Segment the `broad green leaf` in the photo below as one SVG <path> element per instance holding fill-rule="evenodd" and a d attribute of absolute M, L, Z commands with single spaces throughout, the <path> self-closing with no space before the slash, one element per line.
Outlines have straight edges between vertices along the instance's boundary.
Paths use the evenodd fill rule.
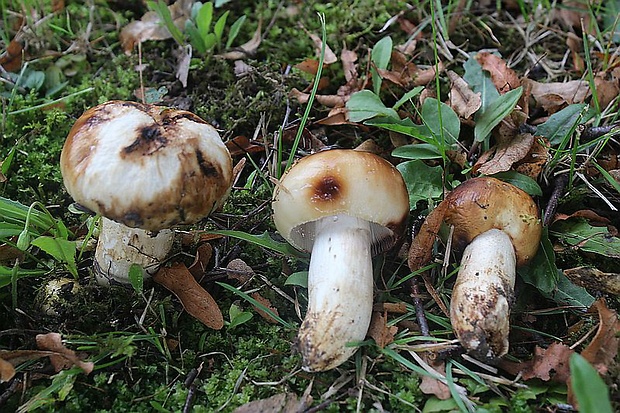
<path fill-rule="evenodd" d="M 12 267 L 0 266 L 0 288 L 4 287 L 11 284 L 14 269 Z M 40 276 L 45 274 L 46 270 L 37 270 L 39 269 L 31 270 L 17 268 L 17 279 L 21 278 L 33 276 Z"/>
<path fill-rule="evenodd" d="M 611 234 L 606 227 L 596 227 L 592 226 L 584 219 L 571 219 L 554 223 L 550 233 L 559 239 L 563 243 L 577 248 L 583 251 L 603 255 L 612 258 L 620 258 L 620 238 Z"/>
<path fill-rule="evenodd" d="M 238 35 L 246 19 L 246 15 L 244 15 L 240 17 L 231 25 L 226 44 L 225 48 L 229 49 Z"/>
<path fill-rule="evenodd" d="M 571 282 L 567 277 L 562 274 L 559 275 L 558 283 L 555 290 L 547 297 L 551 299 L 561 306 L 566 306 L 579 307 L 585 310 L 591 306 L 594 303 L 595 299 L 592 295 L 590 295 L 586 289 Z"/>
<path fill-rule="evenodd" d="M 474 93 L 481 93 L 481 106 L 479 110 L 480 113 L 484 112 L 493 105 L 500 95 L 492 81 L 488 72 L 484 71 L 475 58 L 471 57 L 463 64 L 465 71 L 463 78 L 468 84 Z"/>
<path fill-rule="evenodd" d="M 591 111 L 588 111 L 589 107 L 587 104 L 572 104 L 553 114 L 543 123 L 536 128 L 536 134 L 547 138 L 550 142 L 551 146 L 556 146 L 563 142 L 569 142 L 575 129 L 581 123 L 583 123 L 590 119 L 593 114 Z"/>
<path fill-rule="evenodd" d="M 453 398 L 442 400 L 434 396 L 430 396 L 426 401 L 422 410 L 422 413 L 448 413 L 459 412 L 458 406 L 456 402 Z"/>
<path fill-rule="evenodd" d="M 213 4 L 210 2 L 208 2 L 203 4 L 201 8 L 200 8 L 196 17 L 196 23 L 199 35 L 203 40 L 211 31 L 211 25 L 213 17 Z"/>
<path fill-rule="evenodd" d="M 138 264 L 132 263 L 129 269 L 128 278 L 132 286 L 136 292 L 140 294 L 143 292 L 144 278 L 144 271 L 143 267 Z"/>
<path fill-rule="evenodd" d="M 346 105 L 349 111 L 349 120 L 352 122 L 359 122 L 378 116 L 386 116 L 395 119 L 399 119 L 398 113 L 393 108 L 387 108 L 376 94 L 369 90 L 362 90 L 351 95 L 349 100 Z"/>
<path fill-rule="evenodd" d="M 578 402 L 580 412 L 585 413 L 612 413 L 613 411 L 610 400 L 609 391 L 606 384 L 597 371 L 585 358 L 575 352 L 571 356 L 569 361 L 571 377 L 571 386 Z"/>
<path fill-rule="evenodd" d="M 226 23 L 228 15 L 229 15 L 229 11 L 226 11 L 217 21 L 214 26 L 214 30 L 213 31 L 216 37 L 216 41 L 218 45 L 221 43 L 222 38 Z"/>
<path fill-rule="evenodd" d="M 217 43 L 217 39 L 215 34 L 213 33 L 208 33 L 204 38 L 203 36 L 203 40 L 205 47 L 206 51 L 209 51 L 214 48 Z"/>
<path fill-rule="evenodd" d="M 518 273 L 525 282 L 532 285 L 543 293 L 548 295 L 552 293 L 556 287 L 558 282 L 559 274 L 555 261 L 555 255 L 553 250 L 553 246 L 549 240 L 547 228 L 543 228 L 539 249 L 536 255 L 530 263 L 518 269 Z"/>
<path fill-rule="evenodd" d="M 287 277 L 287 278 L 284 284 L 289 285 L 298 286 L 306 288 L 308 287 L 308 271 L 299 271 L 301 272 L 296 272 Z"/>
<path fill-rule="evenodd" d="M 443 193 L 443 185 L 442 181 L 443 171 L 441 166 L 430 167 L 420 160 L 413 160 L 398 164 L 397 168 L 402 175 L 406 184 L 409 195 L 410 208 L 415 209 L 418 201 L 423 201 L 440 198 Z"/>
<path fill-rule="evenodd" d="M 491 176 L 496 178 L 509 183 L 521 189 L 527 193 L 532 196 L 542 196 L 542 190 L 538 183 L 533 179 L 525 175 L 521 174 L 513 170 L 497 173 Z"/>
<path fill-rule="evenodd" d="M 474 129 L 474 135 L 475 141 L 480 142 L 484 141 L 490 134 L 493 129 L 508 115 L 512 112 L 522 94 L 523 88 L 520 86 L 499 97 L 495 100 L 493 105 L 486 108 L 484 110 L 480 109 L 476 117 L 476 123 Z"/>
<path fill-rule="evenodd" d="M 424 125 L 420 130 L 422 134 L 426 133 L 428 137 L 433 137 L 438 146 L 442 146 L 444 149 L 448 149 L 453 145 L 458 142 L 460 131 L 460 121 L 457 115 L 451 107 L 441 102 L 434 98 L 426 98 L 422 106 L 421 115 Z M 440 119 L 438 113 L 441 113 L 441 124 Z M 442 142 L 442 136 L 445 141 Z"/>
<path fill-rule="evenodd" d="M 402 158 L 415 160 L 418 159 L 439 159 L 443 157 L 440 152 L 435 145 L 430 144 L 426 143 L 420 143 L 418 144 L 411 144 L 402 146 L 395 148 L 392 152 L 392 156 Z"/>
<path fill-rule="evenodd" d="M 270 237 L 267 231 L 260 235 L 249 234 L 241 231 L 227 230 L 220 230 L 216 231 L 208 231 L 212 234 L 218 234 L 228 236 L 249 242 L 285 255 L 300 258 L 308 258 L 308 254 L 298 251 L 289 244 L 285 242 L 276 241 Z"/>
<path fill-rule="evenodd" d="M 229 316 L 230 322 L 228 325 L 228 329 L 232 329 L 239 325 L 243 324 L 250 320 L 254 315 L 250 312 L 243 311 L 239 306 L 233 303 L 229 309 Z"/>
<path fill-rule="evenodd" d="M 381 88 L 382 80 L 377 70 L 375 69 L 387 69 L 391 56 L 393 43 L 391 37 L 387 36 L 378 41 L 374 46 L 371 52 L 371 59 L 375 67 L 371 67 L 371 71 L 373 84 L 373 89 L 375 94 L 379 95 Z"/>
<path fill-rule="evenodd" d="M 377 127 L 396 132 L 413 137 L 427 143 L 431 143 L 435 146 L 436 143 L 434 137 L 428 138 L 428 130 L 424 127 L 413 123 L 410 118 L 399 119 L 392 117 L 383 116 L 367 120 L 364 124 Z M 424 134 L 422 131 L 423 128 Z"/>
<path fill-rule="evenodd" d="M 188 20 L 185 26 L 185 32 L 189 35 L 190 43 L 195 50 L 200 54 L 206 54 L 207 50 L 202 37 L 196 27 L 192 22 Z"/>
<path fill-rule="evenodd" d="M 77 267 L 75 262 L 76 250 L 76 245 L 74 241 L 69 241 L 65 239 L 46 236 L 41 236 L 31 242 L 31 244 L 39 248 L 53 257 L 58 261 L 64 263 L 71 274 L 77 278 Z"/>

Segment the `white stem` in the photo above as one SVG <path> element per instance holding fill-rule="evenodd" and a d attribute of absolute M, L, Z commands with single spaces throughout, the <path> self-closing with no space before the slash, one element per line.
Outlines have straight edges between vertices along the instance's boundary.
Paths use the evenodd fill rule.
<path fill-rule="evenodd" d="M 344 362 L 356 351 L 357 347 L 347 347 L 347 343 L 363 341 L 367 333 L 372 313 L 373 293 L 373 279 L 370 230 L 370 225 L 367 221 L 344 215 L 324 218 L 316 224 L 316 236 L 313 246 L 308 277 L 309 300 L 307 313 L 298 335 L 299 347 L 303 357 L 303 370 L 314 372 L 332 369 Z"/>
<path fill-rule="evenodd" d="M 124 284 L 130 284 L 128 275 L 131 264 L 139 264 L 145 271 L 145 277 L 149 276 L 157 271 L 161 262 L 168 254 L 173 245 L 174 237 L 174 232 L 168 229 L 162 230 L 156 234 L 137 228 L 131 228 L 103 217 L 101 229 L 95 253 L 95 274 L 99 285 L 109 285 L 111 281 Z"/>
<path fill-rule="evenodd" d="M 514 288 L 516 272 L 516 262 L 515 251 L 509 236 L 501 230 L 492 229 L 477 236 L 465 249 L 456 282 L 453 288 L 451 303 L 451 320 L 452 326 L 459 340 L 468 353 L 484 361 L 493 361 L 507 353 L 509 345 L 508 341 L 510 314 L 510 308 L 514 300 Z"/>

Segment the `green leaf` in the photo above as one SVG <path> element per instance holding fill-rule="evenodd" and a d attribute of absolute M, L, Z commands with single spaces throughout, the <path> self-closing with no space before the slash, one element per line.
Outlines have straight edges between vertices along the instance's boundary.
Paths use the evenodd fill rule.
<path fill-rule="evenodd" d="M 170 11 L 167 5 L 161 0 L 156 1 L 147 1 L 147 4 L 150 9 L 155 11 L 159 15 L 162 20 L 164 25 L 168 30 L 172 36 L 175 41 L 180 45 L 184 45 L 185 44 L 182 32 L 176 26 L 173 21 Z"/>
<path fill-rule="evenodd" d="M 424 125 L 420 130 L 421 133 L 433 138 L 437 146 L 447 149 L 458 142 L 460 131 L 460 121 L 457 115 L 451 107 L 440 101 L 434 98 L 426 98 L 421 109 L 421 115 Z M 439 122 L 438 107 L 441 114 L 441 123 Z"/>
<path fill-rule="evenodd" d="M 246 19 L 246 15 L 244 15 L 240 17 L 231 25 L 226 44 L 225 48 L 229 49 L 238 35 Z"/>
<path fill-rule="evenodd" d="M 478 112 L 483 112 L 490 108 L 500 96 L 490 77 L 489 73 L 483 70 L 482 67 L 475 58 L 471 57 L 463 65 L 465 72 L 463 78 L 468 84 L 474 93 L 480 92 L 481 96 L 481 106 Z"/>
<path fill-rule="evenodd" d="M 387 36 L 378 41 L 374 46 L 371 52 L 371 59 L 375 67 L 371 67 L 371 71 L 373 84 L 373 89 L 375 94 L 379 95 L 381 88 L 382 80 L 377 70 L 375 69 L 387 69 L 391 56 L 393 44 L 391 37 Z"/>
<path fill-rule="evenodd" d="M 240 325 L 245 323 L 250 320 L 254 315 L 250 312 L 246 312 L 242 310 L 239 306 L 233 303 L 229 309 L 229 316 L 230 322 L 228 325 L 228 329 L 232 329 Z"/>
<path fill-rule="evenodd" d="M 442 181 L 443 171 L 441 166 L 430 167 L 420 160 L 413 160 L 398 164 L 397 168 L 401 173 L 406 184 L 409 195 L 410 209 L 415 209 L 418 201 L 426 201 L 430 199 L 439 199 L 443 193 L 443 183 Z"/>
<path fill-rule="evenodd" d="M 188 20 L 185 26 L 185 31 L 189 36 L 190 43 L 195 50 L 200 54 L 206 54 L 207 50 L 202 37 L 196 27 L 192 22 Z"/>
<path fill-rule="evenodd" d="M 577 353 L 571 355 L 569 362 L 571 377 L 571 386 L 578 402 L 579 406 L 579 411 L 583 413 L 612 413 L 613 411 L 610 400 L 609 391 L 605 383 L 597 371 L 587 360 Z"/>
<path fill-rule="evenodd" d="M 423 89 L 424 91 L 424 86 L 418 86 L 407 92 L 393 105 L 393 110 L 397 110 L 405 103 L 410 100 L 414 97 L 420 94 Z"/>
<path fill-rule="evenodd" d="M 581 308 L 585 310 L 591 306 L 594 303 L 595 299 L 592 295 L 590 295 L 586 289 L 571 282 L 567 277 L 560 273 L 556 288 L 548 297 L 555 301 L 559 306 L 569 306 Z"/>
<path fill-rule="evenodd" d="M 271 238 L 267 231 L 260 235 L 253 235 L 241 231 L 227 230 L 219 230 L 217 231 L 208 231 L 212 234 L 218 234 L 228 236 L 249 242 L 280 253 L 284 255 L 305 259 L 309 258 L 307 254 L 299 251 L 286 242 L 275 241 L 275 240 Z"/>
<path fill-rule="evenodd" d="M 419 143 L 415 144 L 406 145 L 395 148 L 392 152 L 392 156 L 401 158 L 417 160 L 415 159 L 439 159 L 443 157 L 440 152 L 435 145 L 430 144 L 426 143 Z"/>
<path fill-rule="evenodd" d="M 541 236 L 540 246 L 536 255 L 531 262 L 518 269 L 518 273 L 525 282 L 532 285 L 545 294 L 550 295 L 556 287 L 558 282 L 559 274 L 555 261 L 555 256 L 553 246 L 549 240 L 547 228 L 544 228 Z"/>
<path fill-rule="evenodd" d="M 38 269 L 30 270 L 24 269 L 17 267 L 17 269 L 11 268 L 13 267 L 0 266 L 0 288 L 4 287 L 11 284 L 13 276 L 13 271 L 17 271 L 16 272 L 17 279 L 33 276 L 39 276 L 43 275 L 47 271 Z"/>
<path fill-rule="evenodd" d="M 349 111 L 349 120 L 352 122 L 360 122 L 378 116 L 386 116 L 395 119 L 399 119 L 398 113 L 393 108 L 387 108 L 376 94 L 369 90 L 363 90 L 352 94 L 346 104 Z"/>
<path fill-rule="evenodd" d="M 211 31 L 211 25 L 213 17 L 213 5 L 210 1 L 206 3 L 204 3 L 197 13 L 196 20 L 197 29 L 200 36 L 203 40 Z"/>
<path fill-rule="evenodd" d="M 31 242 L 31 244 L 39 248 L 53 257 L 58 261 L 64 263 L 71 274 L 77 278 L 77 267 L 75 262 L 76 250 L 76 245 L 74 241 L 69 241 L 65 239 L 46 236 L 41 236 Z"/>
<path fill-rule="evenodd" d="M 536 128 L 536 134 L 547 138 L 550 142 L 551 146 L 555 146 L 563 142 L 567 142 L 571 139 L 573 132 L 578 125 L 588 120 L 591 117 L 585 114 L 590 106 L 583 104 L 572 104 L 553 114 L 543 123 Z"/>
<path fill-rule="evenodd" d="M 142 266 L 138 264 L 132 263 L 129 269 L 128 278 L 132 286 L 137 293 L 140 294 L 143 292 L 144 278 L 144 270 Z"/>
<path fill-rule="evenodd" d="M 592 226 L 584 219 L 579 218 L 553 223 L 551 234 L 559 238 L 561 242 L 584 251 L 598 254 L 613 258 L 620 258 L 620 238 L 611 234 L 606 227 L 596 227 Z"/>
<path fill-rule="evenodd" d="M 299 271 L 301 272 L 296 272 L 288 276 L 284 284 L 284 285 L 288 285 L 299 286 L 305 288 L 309 287 L 308 286 L 308 271 Z"/>
<path fill-rule="evenodd" d="M 214 26 L 214 30 L 213 31 L 216 37 L 216 41 L 218 45 L 222 42 L 221 41 L 225 27 L 228 15 L 229 15 L 229 11 L 227 11 L 219 18 Z"/>
<path fill-rule="evenodd" d="M 4 175 L 6 175 L 8 172 L 14 158 L 14 155 L 16 151 L 16 147 L 14 146 L 13 146 L 5 158 L 1 163 L 0 161 L 0 173 Z"/>
<path fill-rule="evenodd" d="M 474 129 L 474 137 L 476 142 L 482 142 L 490 135 L 492 131 L 505 117 L 511 113 L 521 96 L 523 89 L 521 86 L 510 91 L 496 99 L 493 105 L 488 107 L 484 110 L 480 109 L 476 117 L 476 123 Z"/>
<path fill-rule="evenodd" d="M 542 196 L 542 190 L 538 183 L 533 179 L 525 175 L 521 174 L 513 170 L 509 170 L 511 171 L 502 172 L 491 175 L 496 178 L 509 183 L 521 189 L 527 193 L 532 196 Z"/>

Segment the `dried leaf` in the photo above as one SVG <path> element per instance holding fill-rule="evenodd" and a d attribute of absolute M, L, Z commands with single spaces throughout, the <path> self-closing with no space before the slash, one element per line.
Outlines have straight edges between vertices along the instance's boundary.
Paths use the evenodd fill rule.
<path fill-rule="evenodd" d="M 549 141 L 545 138 L 537 137 L 526 157 L 514 164 L 514 170 L 535 180 L 537 179 L 549 159 Z"/>
<path fill-rule="evenodd" d="M 346 81 L 349 82 L 358 78 L 357 64 L 356 63 L 358 58 L 357 54 L 353 51 L 343 48 L 341 55 L 341 59 L 343 67 L 344 75 Z"/>
<path fill-rule="evenodd" d="M 190 44 L 184 47 L 180 47 L 176 49 L 174 54 L 177 59 L 177 66 L 175 76 L 180 82 L 182 84 L 183 88 L 187 87 L 187 82 L 189 73 L 189 69 L 192 56 L 192 48 Z"/>
<path fill-rule="evenodd" d="M 569 215 L 568 214 L 558 213 L 553 217 L 553 222 L 559 221 L 563 221 L 567 220 L 571 218 L 584 218 L 588 220 L 590 224 L 595 225 L 599 224 L 600 226 L 604 226 L 612 223 L 609 219 L 598 214 L 594 211 L 586 209 L 581 209 L 583 210 L 578 210 Z"/>
<path fill-rule="evenodd" d="M 243 284 L 249 281 L 255 274 L 252 268 L 246 263 L 241 259 L 234 259 L 229 262 L 226 268 L 226 273 L 228 278 L 236 280 Z"/>
<path fill-rule="evenodd" d="M 161 20 L 158 14 L 154 11 L 149 11 L 142 16 L 141 20 L 131 22 L 122 29 L 119 36 L 121 44 L 126 54 L 131 54 L 136 44 L 149 40 L 163 40 L 171 38 L 172 36 Z M 176 2 L 168 6 L 172 18 L 175 26 L 183 31 L 186 22 L 191 16 L 191 10 L 194 0 L 177 0 Z"/>
<path fill-rule="evenodd" d="M 265 150 L 264 146 L 253 143 L 247 137 L 243 135 L 239 135 L 230 140 L 226 142 L 226 146 L 230 153 L 232 157 L 261 152 Z"/>
<path fill-rule="evenodd" d="M 589 290 L 610 293 L 608 294 L 620 295 L 620 273 L 606 273 L 592 267 L 587 267 L 586 266 L 563 270 L 564 274 L 575 284 L 583 287 Z"/>
<path fill-rule="evenodd" d="M 591 310 L 596 309 L 599 316 L 599 327 L 595 336 L 588 346 L 582 351 L 581 355 L 597 369 L 602 374 L 606 374 L 609 366 L 612 364 L 614 359 L 618 352 L 620 341 L 618 334 L 620 331 L 620 322 L 616 313 L 608 308 L 603 299 L 598 299 L 593 305 Z"/>
<path fill-rule="evenodd" d="M 452 397 L 450 390 L 448 386 L 442 382 L 428 375 L 422 375 L 422 379 L 420 385 L 420 389 L 423 393 L 428 394 L 432 394 L 436 396 L 442 400 L 446 400 Z M 429 356 L 425 354 L 423 357 L 426 362 L 431 366 L 438 372 L 443 375 L 445 374 L 445 365 L 443 362 L 435 360 L 429 360 Z"/>
<path fill-rule="evenodd" d="M 529 86 L 531 95 L 536 101 L 541 106 L 550 114 L 558 111 L 569 104 L 578 103 L 584 103 L 586 98 L 590 96 L 590 91 L 588 83 L 583 80 L 576 80 L 565 82 L 560 82 L 542 83 L 529 79 L 525 79 L 523 83 Z"/>
<path fill-rule="evenodd" d="M 574 351 L 564 344 L 557 343 L 553 343 L 546 349 L 537 346 L 535 350 L 534 359 L 519 363 L 502 360 L 499 365 L 505 370 L 512 374 L 517 375 L 520 371 L 524 380 L 536 378 L 546 381 L 552 380 L 556 382 L 566 383 L 570 377 L 569 364 L 569 359 Z"/>
<path fill-rule="evenodd" d="M 509 68 L 504 60 L 498 56 L 488 52 L 480 52 L 476 54 L 475 58 L 484 70 L 488 71 L 490 74 L 492 82 L 500 93 L 500 94 L 504 94 L 520 86 L 521 82 L 515 71 Z"/>
<path fill-rule="evenodd" d="M 12 364 L 2 358 L 0 353 L 0 383 L 9 381 L 13 378 L 15 374 L 15 370 Z"/>
<path fill-rule="evenodd" d="M 223 328 L 224 324 L 222 312 L 213 298 L 196 280 L 184 264 L 180 263 L 176 263 L 169 267 L 161 267 L 153 277 L 154 281 L 160 284 L 173 293 L 181 302 L 187 312 L 207 326 L 217 330 Z"/>
<path fill-rule="evenodd" d="M 16 72 L 20 70 L 22 63 L 22 55 L 24 51 L 22 42 L 14 39 L 11 40 L 4 53 L 0 57 L 0 65 L 5 70 L 11 72 Z"/>
<path fill-rule="evenodd" d="M 257 292 L 255 292 L 251 294 L 252 299 L 253 298 L 261 304 L 271 310 L 275 315 L 279 316 L 278 310 L 272 304 L 267 298 L 265 298 Z M 272 324 L 276 324 L 279 322 L 270 316 L 271 315 L 260 308 L 256 306 L 253 306 L 257 313 L 267 321 Z"/>
<path fill-rule="evenodd" d="M 315 100 L 319 103 L 324 105 L 328 107 L 341 107 L 345 106 L 348 97 L 341 96 L 337 95 L 319 95 L 315 95 Z M 289 93 L 291 97 L 296 99 L 300 104 L 304 104 L 308 102 L 310 95 L 311 94 L 302 92 L 295 88 L 293 88 Z"/>
<path fill-rule="evenodd" d="M 266 413 L 295 413 L 305 411 L 312 404 L 312 397 L 304 395 L 304 397 L 299 398 L 293 393 L 281 393 L 265 399 L 253 401 L 243 405 L 235 409 L 233 413 L 253 413 L 257 412 Z"/>
<path fill-rule="evenodd" d="M 308 73 L 312 75 L 316 75 L 319 65 L 319 61 L 315 59 L 311 59 L 309 58 L 295 65 L 294 67 L 306 73 Z"/>
<path fill-rule="evenodd" d="M 195 279 L 199 280 L 204 274 L 208 266 L 210 260 L 213 254 L 213 249 L 210 243 L 204 243 L 197 247 L 195 259 L 192 264 L 188 268 L 188 269 Z"/>
<path fill-rule="evenodd" d="M 431 258 L 433 246 L 439 230 L 443 221 L 448 205 L 448 203 L 442 201 L 426 218 L 418 233 L 413 240 L 408 253 L 408 265 L 411 271 L 416 271 L 425 265 Z"/>
<path fill-rule="evenodd" d="M 481 106 L 481 92 L 474 93 L 466 82 L 453 71 L 448 71 L 447 73 L 452 84 L 449 96 L 450 96 L 450 105 L 455 112 L 463 119 L 469 119 Z"/>
<path fill-rule="evenodd" d="M 311 39 L 315 45 L 316 56 L 320 56 L 323 44 L 323 43 L 320 37 L 312 33 L 311 33 L 302 26 L 303 29 Z M 329 45 L 325 44 L 325 52 L 323 61 L 325 65 L 333 64 L 338 60 L 335 54 L 329 46 Z"/>
<path fill-rule="evenodd" d="M 67 348 L 62 344 L 61 334 L 55 333 L 48 333 L 46 334 L 40 334 L 36 336 L 37 347 L 42 350 L 46 350 L 52 352 L 49 356 L 51 362 L 56 372 L 76 366 L 82 369 L 87 375 L 94 369 L 94 363 L 90 362 L 84 362 L 76 355 L 74 351 Z"/>
<path fill-rule="evenodd" d="M 529 133 L 522 133 L 517 135 L 512 140 L 504 139 L 500 139 L 498 145 L 487 152 L 478 160 L 474 168 L 479 173 L 489 175 L 510 170 L 513 164 L 523 159 L 530 151 L 535 139 L 533 135 Z"/>
<path fill-rule="evenodd" d="M 387 326 L 387 317 L 383 313 L 375 311 L 372 315 L 371 321 L 367 335 L 372 338 L 373 338 L 378 347 L 382 349 L 386 346 L 394 341 L 394 337 L 398 330 L 397 326 Z"/>

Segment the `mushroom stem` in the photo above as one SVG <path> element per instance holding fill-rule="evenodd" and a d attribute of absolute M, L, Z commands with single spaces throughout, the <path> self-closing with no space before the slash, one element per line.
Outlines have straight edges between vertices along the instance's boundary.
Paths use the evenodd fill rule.
<path fill-rule="evenodd" d="M 503 230 L 491 229 L 475 237 L 464 251 L 459 272 L 453 289 L 451 303 L 451 323 L 459 340 L 468 353 L 482 360 L 491 362 L 507 353 L 508 349 L 509 322 L 510 308 L 514 299 L 514 288 L 516 272 L 516 260 L 515 249 L 509 236 Z"/>
<path fill-rule="evenodd" d="M 368 221 L 346 215 L 341 214 L 323 218 L 316 224 L 316 237 L 313 245 L 308 277 L 309 300 L 307 313 L 298 335 L 299 347 L 303 357 L 303 369 L 310 372 L 322 371 L 334 368 L 351 356 L 357 350 L 356 346 L 347 347 L 347 343 L 361 341 L 365 338 L 371 320 L 373 297 L 373 280 L 370 225 Z"/>
<path fill-rule="evenodd" d="M 130 284 L 129 271 L 132 264 L 139 264 L 145 271 L 145 276 L 149 276 L 157 271 L 161 262 L 168 254 L 172 247 L 174 239 L 174 232 L 166 228 L 155 233 L 136 228 L 131 228 L 102 216 L 101 229 L 95 253 L 95 274 L 99 285 L 108 285 L 113 281 L 124 284 Z"/>

